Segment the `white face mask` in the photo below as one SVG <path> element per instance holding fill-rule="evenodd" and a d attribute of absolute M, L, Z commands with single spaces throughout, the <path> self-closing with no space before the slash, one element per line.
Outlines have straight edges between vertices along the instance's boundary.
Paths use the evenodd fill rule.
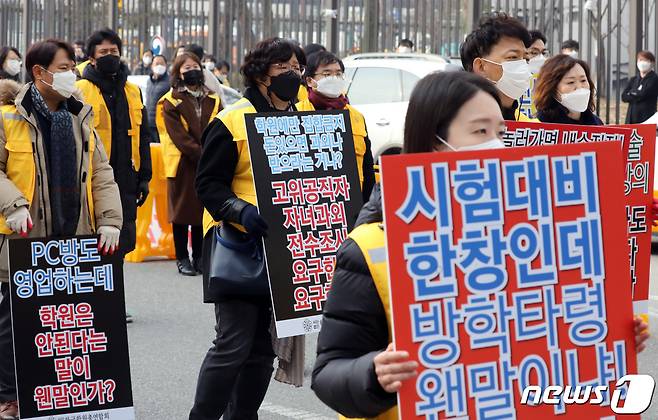
<path fill-rule="evenodd" d="M 574 50 L 571 51 L 566 54 L 567 55 L 573 58 L 578 58 L 578 52 Z"/>
<path fill-rule="evenodd" d="M 398 53 L 411 53 L 412 51 L 413 50 L 409 47 L 399 47 L 398 49 Z"/>
<path fill-rule="evenodd" d="M 346 86 L 346 79 L 336 76 L 331 76 L 329 77 L 325 77 L 317 81 L 317 92 L 327 97 L 332 98 L 337 98 L 345 92 Z"/>
<path fill-rule="evenodd" d="M 652 65 L 650 62 L 642 60 L 638 61 L 637 62 L 637 67 L 640 72 L 645 72 L 649 71 L 652 67 Z"/>
<path fill-rule="evenodd" d="M 524 59 L 499 63 L 494 62 L 483 58 L 482 60 L 502 66 L 503 72 L 502 77 L 497 81 L 493 81 L 495 84 L 498 90 L 511 99 L 516 100 L 520 98 L 529 88 L 531 75 L 527 61 Z"/>
<path fill-rule="evenodd" d="M 165 74 L 167 68 L 163 65 L 157 65 L 153 67 L 153 73 L 158 76 L 161 76 Z"/>
<path fill-rule="evenodd" d="M 205 61 L 204 66 L 208 71 L 213 71 L 215 68 L 215 63 L 211 62 L 206 62 Z"/>
<path fill-rule="evenodd" d="M 469 151 L 488 150 L 505 148 L 504 144 L 501 139 L 496 138 L 480 143 L 472 145 L 465 146 L 461 146 L 456 148 L 451 145 L 443 139 L 438 135 L 435 135 L 438 140 L 444 144 L 453 151 Z"/>
<path fill-rule="evenodd" d="M 544 63 L 545 63 L 546 59 L 542 54 L 532 58 L 528 61 L 528 65 L 529 69 L 532 74 L 537 74 L 540 70 Z"/>
<path fill-rule="evenodd" d="M 582 112 L 586 111 L 589 105 L 590 95 L 590 89 L 580 88 L 573 92 L 559 95 L 562 97 L 557 101 L 559 102 L 568 109 L 573 112 Z"/>
<path fill-rule="evenodd" d="M 8 60 L 6 60 L 4 66 L 4 70 L 11 76 L 15 76 L 20 73 L 22 64 L 20 60 L 12 59 Z"/>
<path fill-rule="evenodd" d="M 142 60 L 144 65 L 147 66 L 149 66 L 152 62 L 152 57 L 148 56 L 144 56 Z"/>
<path fill-rule="evenodd" d="M 45 69 L 44 70 L 49 73 L 53 76 L 53 80 L 52 85 L 49 84 L 42 79 L 41 80 L 43 83 L 49 86 L 58 93 L 65 98 L 69 98 L 76 89 L 75 83 L 77 78 L 73 71 L 68 71 L 53 73 Z"/>

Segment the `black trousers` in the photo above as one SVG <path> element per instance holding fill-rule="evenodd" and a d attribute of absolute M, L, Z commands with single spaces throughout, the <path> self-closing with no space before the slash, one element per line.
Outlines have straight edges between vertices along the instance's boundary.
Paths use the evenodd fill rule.
<path fill-rule="evenodd" d="M 177 260 L 185 259 L 189 259 L 188 244 L 188 229 L 189 225 L 185 225 L 173 223 L 172 226 L 175 249 L 176 257 Z M 201 261 L 202 256 L 203 234 L 203 230 L 202 226 L 191 226 L 192 258 L 196 261 Z"/>
<path fill-rule="evenodd" d="M 0 289 L 2 296 L 0 303 L 0 402 L 17 401 L 13 341 L 12 330 L 10 297 L 9 284 L 4 282 L 0 284 Z"/>
<path fill-rule="evenodd" d="M 273 370 L 274 354 L 269 329 L 271 318 L 271 307 L 269 300 L 257 301 L 251 300 L 231 299 L 221 301 L 215 304 L 215 312 L 217 321 L 214 345 L 207 353 L 200 369 L 194 404 L 189 416 L 189 420 L 217 420 L 223 415 L 223 420 L 258 420 L 258 410 L 266 394 Z"/>

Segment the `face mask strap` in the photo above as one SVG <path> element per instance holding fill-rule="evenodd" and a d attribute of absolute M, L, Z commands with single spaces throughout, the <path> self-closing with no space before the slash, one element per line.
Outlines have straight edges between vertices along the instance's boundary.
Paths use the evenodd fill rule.
<path fill-rule="evenodd" d="M 437 139 L 438 140 L 450 149 L 455 152 L 457 151 L 457 149 L 444 140 L 442 137 L 437 134 L 435 134 L 435 136 Z"/>

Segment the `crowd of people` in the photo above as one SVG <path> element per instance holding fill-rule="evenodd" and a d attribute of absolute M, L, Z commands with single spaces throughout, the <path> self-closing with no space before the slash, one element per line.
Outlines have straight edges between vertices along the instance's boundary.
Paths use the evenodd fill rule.
<path fill-rule="evenodd" d="M 23 57 L 14 47 L 0 49 L 0 184 L 0 357 L 0 419 L 18 418 L 8 291 L 7 240 L 19 237 L 45 237 L 97 233 L 104 253 L 118 253 L 122 258 L 135 248 L 137 208 L 147 200 L 152 173 L 149 142 L 162 143 L 169 201 L 168 215 L 173 227 L 177 271 L 183 275 L 203 275 L 204 301 L 215 305 L 216 338 L 201 364 L 190 420 L 255 419 L 272 377 L 274 359 L 300 340 L 273 338 L 271 300 L 269 294 L 225 293 L 210 282 L 209 270 L 216 227 L 222 224 L 247 241 L 267 236 L 270 223 L 257 210 L 244 115 L 249 113 L 348 110 L 351 122 L 361 190 L 365 203 L 352 234 L 339 250 L 335 274 L 324 312 L 311 388 L 323 402 L 346 417 L 395 419 L 396 394 L 402 382 L 414 377 L 417 365 L 405 351 L 396 351 L 391 342 L 386 270 L 374 270 L 365 250 L 385 247 L 380 186 L 376 183 L 371 145 L 364 116 L 349 102 L 344 65 L 340 58 L 315 43 L 302 48 L 297 42 L 279 38 L 264 39 L 247 54 L 240 69 L 244 87 L 241 93 L 229 87 L 231 65 L 204 53 L 203 48 L 194 44 L 177 47 L 171 59 L 146 50 L 132 74 L 148 76 L 146 105 L 138 87 L 127 79 L 131 72 L 123 59 L 123 42 L 113 30 L 107 28 L 95 32 L 84 42 L 68 43 L 52 39 L 33 44 Z M 420 81 L 411 94 L 405 123 L 403 153 L 440 152 L 501 148 L 506 119 L 576 124 L 602 125 L 594 107 L 596 91 L 587 62 L 580 59 L 576 41 L 564 42 L 561 53 L 550 58 L 545 35 L 528 29 L 518 20 L 501 13 L 485 16 L 459 48 L 464 72 L 432 73 Z M 657 86 L 654 55 L 644 50 L 637 55 L 638 74 L 631 79 L 621 98 L 630 104 L 627 122 L 641 122 L 656 112 Z M 299 386 L 303 366 L 293 363 L 278 367 L 276 378 Z M 537 112 L 529 117 L 519 111 L 519 101 L 528 94 L 533 74 L 536 80 L 531 99 Z M 647 325 L 637 318 L 634 322 L 637 350 L 641 351 L 648 336 Z M 397 51 L 412 54 L 413 42 L 402 39 Z M 82 165 L 75 159 L 81 150 Z"/>

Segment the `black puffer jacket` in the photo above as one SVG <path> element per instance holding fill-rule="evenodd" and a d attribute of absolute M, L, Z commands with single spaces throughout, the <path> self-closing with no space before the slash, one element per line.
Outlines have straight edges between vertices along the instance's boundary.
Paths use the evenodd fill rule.
<path fill-rule="evenodd" d="M 332 289 L 324 309 L 323 322 L 317 345 L 317 357 L 312 376 L 312 388 L 320 399 L 331 408 L 347 417 L 374 417 L 393 407 L 396 403 L 397 394 L 386 392 L 378 382 L 375 372 L 373 360 L 378 353 L 385 350 L 389 342 L 387 321 L 384 308 L 362 252 L 355 242 L 348 238 L 343 244 L 338 253 L 336 269 L 332 284 Z M 376 184 L 369 202 L 363 207 L 356 225 L 383 222 L 380 185 Z"/>

